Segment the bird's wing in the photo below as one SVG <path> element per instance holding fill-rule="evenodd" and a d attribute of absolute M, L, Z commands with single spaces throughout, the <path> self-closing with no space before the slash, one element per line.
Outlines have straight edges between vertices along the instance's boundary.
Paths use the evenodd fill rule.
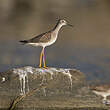
<path fill-rule="evenodd" d="M 27 41 L 30 43 L 40 43 L 38 42 L 43 43 L 48 42 L 51 38 L 51 31 L 44 33 L 37 36 Z"/>

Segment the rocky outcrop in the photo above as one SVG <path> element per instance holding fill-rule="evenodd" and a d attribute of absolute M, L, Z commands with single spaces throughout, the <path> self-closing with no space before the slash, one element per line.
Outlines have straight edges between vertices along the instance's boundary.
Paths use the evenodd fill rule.
<path fill-rule="evenodd" d="M 35 68 L 30 66 L 26 66 L 28 67 L 15 68 L 6 72 L 4 72 L 0 73 L 0 107 L 1 109 L 5 108 L 9 108 L 11 104 L 12 105 L 11 108 L 11 110 L 14 108 L 12 106 L 14 106 L 17 104 L 16 108 L 20 109 L 21 108 L 29 109 L 34 108 L 46 108 L 44 109 L 53 108 L 60 108 L 65 109 L 65 107 L 68 108 L 93 107 L 100 107 L 101 101 L 100 102 L 100 97 L 96 97 L 88 88 L 85 84 L 85 80 L 84 76 L 79 70 L 73 69 L 53 68 L 46 68 L 48 69 L 42 68 Z M 97 101 L 97 105 L 95 106 L 95 105 Z"/>
<path fill-rule="evenodd" d="M 46 88 L 48 92 L 47 94 L 45 93 L 43 94 L 46 95 L 56 94 L 56 90 L 59 94 L 58 90 L 59 91 L 71 91 L 73 87 L 74 86 L 82 84 L 83 81 L 84 83 L 84 78 L 83 74 L 79 71 L 74 69 L 66 69 L 58 68 L 60 69 L 54 68 L 47 68 L 49 69 L 41 68 L 35 68 L 28 66 L 27 67 L 15 68 L 6 72 L 0 73 L 0 85 L 2 89 L 9 89 L 8 91 L 8 95 L 14 95 L 15 93 L 15 97 L 17 95 L 22 95 L 31 90 L 38 87 L 39 85 L 44 84 L 48 84 L 48 88 Z M 41 94 L 42 90 L 41 91 L 39 95 Z M 44 91 L 46 92 L 46 90 Z"/>

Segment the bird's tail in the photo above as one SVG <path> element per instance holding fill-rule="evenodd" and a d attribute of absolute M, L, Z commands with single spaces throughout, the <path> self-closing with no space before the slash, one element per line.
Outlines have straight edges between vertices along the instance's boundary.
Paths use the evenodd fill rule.
<path fill-rule="evenodd" d="M 21 40 L 23 41 L 18 41 L 24 44 L 28 43 L 28 41 L 26 40 Z"/>

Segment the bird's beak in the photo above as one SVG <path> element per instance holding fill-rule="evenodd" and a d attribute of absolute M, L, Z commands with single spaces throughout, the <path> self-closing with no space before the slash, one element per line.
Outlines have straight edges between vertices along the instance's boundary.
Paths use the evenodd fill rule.
<path fill-rule="evenodd" d="M 70 24 L 66 24 L 69 25 L 67 26 L 74 27 L 74 26 Z"/>

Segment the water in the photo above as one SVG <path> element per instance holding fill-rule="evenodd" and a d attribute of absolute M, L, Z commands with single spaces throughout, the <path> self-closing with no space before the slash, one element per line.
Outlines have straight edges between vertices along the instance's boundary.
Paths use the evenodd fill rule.
<path fill-rule="evenodd" d="M 1 8 L 0 13 L 1 13 L 0 20 L 0 72 L 5 71 L 14 67 L 28 66 L 26 65 L 37 67 L 39 64 L 39 59 L 41 48 L 33 48 L 26 46 L 22 45 L 17 41 L 21 40 L 28 39 L 43 32 L 47 31 L 53 27 L 56 23 L 56 19 L 60 18 L 64 18 L 70 23 L 74 25 L 74 28 L 65 27 L 60 31 L 59 36 L 57 42 L 53 45 L 47 48 L 45 52 L 46 56 L 46 62 L 48 66 L 55 67 L 73 68 L 80 69 L 86 75 L 86 79 L 89 81 L 105 82 L 110 83 L 110 75 L 109 77 L 110 69 L 110 15 L 109 0 L 104 1 L 104 0 L 100 1 L 94 0 L 86 0 L 82 2 L 81 0 L 67 1 L 58 0 L 52 1 L 48 0 L 45 2 L 32 0 L 31 2 L 24 0 L 22 2 L 17 0 L 9 2 L 7 1 L 2 1 L 0 5 Z M 42 3 L 42 8 L 41 6 Z"/>
<path fill-rule="evenodd" d="M 45 50 L 46 62 L 48 66 L 55 67 L 70 68 L 74 68 L 78 69 L 86 75 L 86 79 L 89 80 L 87 81 L 92 80 L 104 82 L 109 82 L 110 78 L 109 75 L 110 71 L 109 67 L 110 63 L 110 50 L 108 49 L 90 48 L 71 48 L 71 44 L 70 46 L 69 43 L 67 48 L 66 46 L 61 44 L 62 47 L 61 48 L 57 46 L 57 42 L 54 47 L 54 45 L 46 48 Z M 21 45 L 20 43 L 16 42 L 12 41 L 14 42 L 10 42 L 2 44 L 0 47 L 0 69 L 1 72 L 5 71 L 14 67 L 18 67 L 30 65 L 31 66 L 38 67 L 39 63 L 39 59 L 41 48 L 38 47 L 36 48 L 29 46 Z"/>

